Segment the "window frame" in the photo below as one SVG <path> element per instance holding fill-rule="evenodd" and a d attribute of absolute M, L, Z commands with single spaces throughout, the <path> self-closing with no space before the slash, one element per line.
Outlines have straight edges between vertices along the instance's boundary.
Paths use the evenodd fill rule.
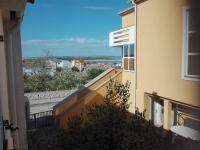
<path fill-rule="evenodd" d="M 199 54 L 200 56 L 200 53 L 193 53 L 189 52 L 189 34 L 190 34 L 193 32 L 189 30 L 189 11 L 190 7 L 184 7 L 183 10 L 183 47 L 182 54 L 183 52 L 182 61 L 182 79 L 187 80 L 196 81 L 200 81 L 200 75 L 193 75 L 188 73 L 188 57 L 192 55 L 198 56 Z"/>
<path fill-rule="evenodd" d="M 135 67 L 134 69 L 134 70 L 130 70 L 130 64 L 129 66 L 130 61 L 128 60 L 133 59 L 135 60 L 135 48 L 134 44 L 125 44 L 127 45 L 123 45 L 122 48 L 122 52 L 123 56 L 122 54 L 123 66 L 123 71 L 127 71 L 134 72 L 135 70 Z M 132 57 L 130 57 L 130 46 L 133 45 L 134 51 L 134 56 Z M 124 47 L 127 46 L 128 46 L 128 57 L 125 57 L 124 54 L 125 54 L 124 51 Z M 125 69 L 124 64 L 124 60 L 127 59 L 128 61 L 128 69 Z M 134 65 L 133 63 L 134 67 L 136 66 Z"/>

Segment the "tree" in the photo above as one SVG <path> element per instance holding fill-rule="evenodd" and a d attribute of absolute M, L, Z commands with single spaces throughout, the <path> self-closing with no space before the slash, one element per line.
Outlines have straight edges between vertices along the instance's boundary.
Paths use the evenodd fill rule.
<path fill-rule="evenodd" d="M 80 70 L 76 67 L 74 66 L 70 69 L 75 72 L 80 72 Z"/>
<path fill-rule="evenodd" d="M 60 72 L 64 70 L 62 69 L 64 68 L 58 67 L 56 68 L 56 72 Z"/>
<path fill-rule="evenodd" d="M 48 84 L 51 90 L 67 90 L 71 89 L 76 88 L 77 84 L 77 79 L 73 72 L 71 71 L 63 71 L 59 72 L 56 72 L 53 77 L 51 81 L 48 82 Z"/>
<path fill-rule="evenodd" d="M 102 69 L 91 69 L 87 71 L 88 77 L 87 79 L 89 80 L 93 79 L 105 71 Z"/>
<path fill-rule="evenodd" d="M 47 82 L 52 79 L 48 72 L 48 63 L 46 59 L 38 59 L 36 60 L 28 60 L 26 63 L 29 69 L 31 69 L 33 73 L 30 75 L 25 74 L 24 77 L 24 91 L 27 92 L 37 92 L 48 91 L 49 89 Z"/>
<path fill-rule="evenodd" d="M 25 93 L 34 92 L 46 91 L 65 90 L 69 90 L 74 89 L 78 87 L 87 83 L 87 74 L 86 74 L 83 72 L 75 72 L 68 70 L 61 70 L 54 73 L 54 75 L 50 75 L 47 71 L 43 70 L 45 71 L 39 71 L 39 72 L 32 75 L 30 75 L 24 74 L 24 89 Z"/>

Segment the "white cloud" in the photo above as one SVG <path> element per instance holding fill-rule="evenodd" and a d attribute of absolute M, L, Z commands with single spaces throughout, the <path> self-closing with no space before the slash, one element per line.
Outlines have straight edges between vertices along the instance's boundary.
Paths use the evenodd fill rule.
<path fill-rule="evenodd" d="M 107 40 L 103 40 L 88 38 L 84 38 L 77 37 L 73 38 L 66 38 L 62 39 L 46 40 L 26 40 L 22 41 L 22 45 L 25 46 L 37 46 L 46 47 L 59 48 L 71 46 L 76 46 L 74 47 L 78 46 L 81 47 L 79 46 L 86 47 L 91 47 L 95 46 L 93 47 L 104 46 L 108 46 L 108 42 Z"/>
<path fill-rule="evenodd" d="M 23 55 L 25 57 L 44 56 L 49 52 L 54 56 L 94 56 L 98 55 L 105 56 L 116 56 L 120 55 L 121 50 L 111 49 L 110 50 L 109 45 L 108 40 L 104 40 L 89 38 L 75 37 L 73 38 L 54 39 L 48 40 L 35 39 L 33 40 L 26 40 L 22 41 L 22 45 Z"/>
<path fill-rule="evenodd" d="M 112 10 L 113 8 L 109 6 L 87 6 L 83 8 L 86 8 L 84 9 L 97 10 Z"/>

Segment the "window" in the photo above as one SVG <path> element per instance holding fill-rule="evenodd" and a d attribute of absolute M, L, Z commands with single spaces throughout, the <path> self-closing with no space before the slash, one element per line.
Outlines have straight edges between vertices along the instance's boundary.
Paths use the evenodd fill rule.
<path fill-rule="evenodd" d="M 132 44 L 130 45 L 124 45 L 122 49 L 123 53 L 122 52 L 123 56 L 123 69 L 129 71 L 133 71 L 134 69 L 134 45 Z"/>
<path fill-rule="evenodd" d="M 184 43 L 183 64 L 183 78 L 186 79 L 195 79 L 200 80 L 200 44 L 199 46 L 200 40 L 200 34 L 198 30 L 197 32 L 197 28 L 195 25 L 194 20 L 196 19 L 192 18 L 196 15 L 193 16 L 191 10 L 187 8 L 188 9 L 184 9 Z"/>
<path fill-rule="evenodd" d="M 200 131 L 200 125 L 199 127 L 200 121 L 200 110 L 197 108 L 193 108 L 186 106 L 181 105 L 177 105 L 177 125 L 180 125 L 188 127 L 198 131 Z"/>

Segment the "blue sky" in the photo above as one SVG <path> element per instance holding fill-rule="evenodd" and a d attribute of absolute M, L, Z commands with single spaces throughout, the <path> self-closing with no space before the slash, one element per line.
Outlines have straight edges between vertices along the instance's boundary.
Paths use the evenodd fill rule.
<path fill-rule="evenodd" d="M 108 48 L 108 33 L 117 29 L 121 28 L 121 19 L 117 13 L 122 10 L 131 6 L 128 4 L 128 0 L 35 0 L 35 5 L 29 4 L 27 5 L 22 26 L 22 43 L 23 57 L 31 57 L 44 56 L 48 54 L 55 56 L 119 56 L 121 52 L 119 48 Z"/>

